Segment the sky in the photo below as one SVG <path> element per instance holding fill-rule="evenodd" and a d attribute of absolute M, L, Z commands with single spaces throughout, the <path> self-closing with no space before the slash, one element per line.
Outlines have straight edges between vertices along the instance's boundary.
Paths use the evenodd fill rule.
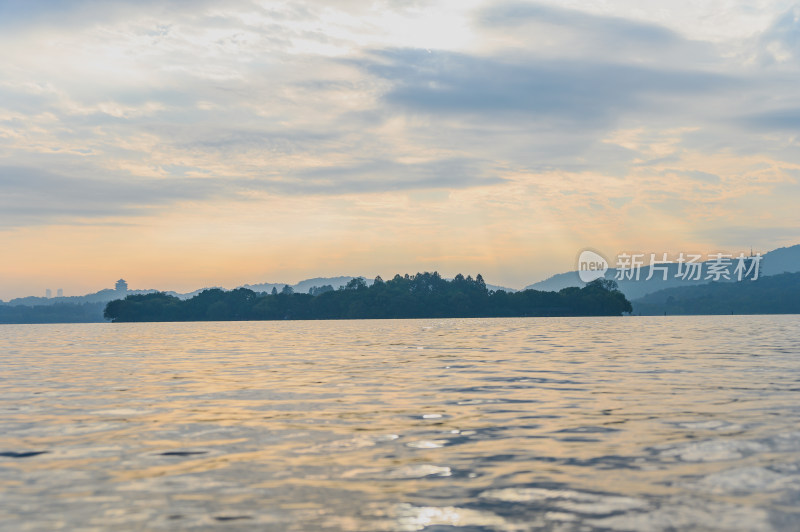
<path fill-rule="evenodd" d="M 579 252 L 589 247 L 611 257 L 623 252 L 662 253 L 761 250 L 800 243 L 800 4 L 778 0 L 641 1 L 607 0 L 520 2 L 465 0 L 290 1 L 0 0 L 0 298 L 7 299 L 63 288 L 65 295 L 78 295 L 109 287 L 122 276 L 133 289 L 187 290 L 263 282 L 296 282 L 309 277 L 347 275 L 381 276 L 437 270 L 446 276 L 481 273 L 488 282 L 518 288 L 574 267 Z"/>

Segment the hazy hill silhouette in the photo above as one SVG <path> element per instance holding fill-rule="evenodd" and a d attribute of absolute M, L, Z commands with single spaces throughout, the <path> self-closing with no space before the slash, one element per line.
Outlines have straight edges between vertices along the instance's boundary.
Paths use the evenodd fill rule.
<path fill-rule="evenodd" d="M 707 284 L 712 281 L 704 278 L 698 281 L 675 278 L 679 268 L 677 264 L 670 264 L 668 268 L 668 279 L 664 281 L 661 272 L 656 271 L 650 281 L 646 280 L 650 272 L 650 267 L 642 267 L 640 273 L 640 280 L 618 280 L 619 289 L 632 301 L 661 290 L 676 287 L 687 287 Z M 760 266 L 760 276 L 774 275 L 786 272 L 800 272 L 800 244 L 794 246 L 779 248 L 764 254 Z M 542 281 L 527 286 L 526 289 L 545 290 L 545 291 L 560 290 L 568 286 L 580 287 L 586 285 L 580 280 L 577 270 L 554 275 Z M 617 273 L 617 269 L 611 268 L 606 272 L 605 279 L 614 279 Z"/>
<path fill-rule="evenodd" d="M 698 286 L 670 288 L 649 294 L 632 302 L 634 314 L 651 315 L 692 315 L 741 314 L 800 314 L 800 273 L 782 273 L 762 277 L 755 281 L 729 282 L 722 283 L 716 282 Z"/>

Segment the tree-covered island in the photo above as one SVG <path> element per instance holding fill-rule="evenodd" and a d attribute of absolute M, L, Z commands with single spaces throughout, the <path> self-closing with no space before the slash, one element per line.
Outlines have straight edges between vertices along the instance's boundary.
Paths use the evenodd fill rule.
<path fill-rule="evenodd" d="M 206 290 L 186 301 L 163 293 L 133 295 L 107 303 L 104 313 L 105 317 L 115 322 L 270 320 L 433 318 L 560 316 L 619 316 L 632 310 L 630 303 L 612 281 L 599 279 L 582 288 L 571 287 L 555 292 L 528 290 L 514 293 L 488 290 L 480 273 L 475 279 L 460 274 L 450 281 L 443 279 L 437 272 L 397 276 L 385 282 L 378 276 L 370 287 L 363 278 L 356 278 L 340 289 L 312 289 L 309 294 L 294 293 L 287 285 L 282 292 L 259 293 L 243 288 L 227 291 L 219 289 Z"/>

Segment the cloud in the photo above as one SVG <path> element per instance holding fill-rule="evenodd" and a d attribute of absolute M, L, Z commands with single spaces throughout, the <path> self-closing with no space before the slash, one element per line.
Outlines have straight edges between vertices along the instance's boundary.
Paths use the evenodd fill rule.
<path fill-rule="evenodd" d="M 660 96 L 691 98 L 727 89 L 736 81 L 734 77 L 705 72 L 658 69 L 605 62 L 539 59 L 534 57 L 511 59 L 503 57 L 484 57 L 442 52 L 433 53 L 417 50 L 390 50 L 374 53 L 378 60 L 361 62 L 361 66 L 371 73 L 390 82 L 391 86 L 384 98 L 387 103 L 404 109 L 441 115 L 456 114 L 499 122 L 538 119 L 562 121 L 566 126 L 604 127 L 614 122 L 623 114 L 646 111 L 669 110 L 668 102 L 659 100 Z"/>
<path fill-rule="evenodd" d="M 177 166 L 165 169 L 172 174 L 167 178 L 140 178 L 114 179 L 68 175 L 32 167 L 0 166 L 0 227 L 43 225 L 76 221 L 83 223 L 96 218 L 100 224 L 125 218 L 156 214 L 181 202 L 219 199 L 252 200 L 252 193 L 295 196 L 317 196 L 431 189 L 456 189 L 497 184 L 504 181 L 488 173 L 483 162 L 467 159 L 454 159 L 419 163 L 405 164 L 389 160 L 373 160 L 350 166 L 330 166 L 309 168 L 286 174 L 251 177 L 180 177 L 194 169 Z"/>
<path fill-rule="evenodd" d="M 753 246 L 755 250 L 762 253 L 789 243 L 796 244 L 800 238 L 800 232 L 797 228 L 783 225 L 763 225 L 749 226 L 732 223 L 728 225 L 713 224 L 696 230 L 695 237 L 699 239 L 712 242 L 732 250 L 742 250 Z"/>
<path fill-rule="evenodd" d="M 207 198 L 224 190 L 219 181 L 196 179 L 142 180 L 115 181 L 63 175 L 35 168 L 2 166 L 0 170 L 0 189 L 4 190 L 0 198 L 0 228 L 27 225 L 42 225 L 67 222 L 72 219 L 87 220 L 95 218 L 110 218 L 115 219 L 152 213 L 153 208 L 167 206 L 179 201 Z"/>
<path fill-rule="evenodd" d="M 0 27 L 15 31 L 27 31 L 36 26 L 58 26 L 76 29 L 100 23 L 109 23 L 132 17 L 140 16 L 144 13 L 156 17 L 166 17 L 179 13 L 195 13 L 202 12 L 207 8 L 214 5 L 213 0 L 173 0 L 166 2 L 155 0 L 116 0 L 112 2 L 101 0 L 41 0 L 34 2 L 23 0 L 4 0 L 0 5 Z M 251 2 L 241 0 L 228 0 L 229 7 L 246 5 Z"/>
<path fill-rule="evenodd" d="M 165 210 L 182 202 L 253 201 L 266 196 L 349 195 L 432 189 L 484 189 L 485 185 L 566 186 L 587 188 L 583 201 L 602 202 L 604 192 L 594 184 L 614 180 L 660 192 L 648 176 L 678 176 L 694 190 L 673 192 L 686 211 L 732 182 L 743 185 L 751 168 L 760 176 L 799 156 L 796 145 L 769 137 L 791 137 L 800 121 L 790 60 L 778 69 L 761 61 L 746 65 L 724 45 L 692 40 L 673 27 L 628 18 L 621 4 L 614 4 L 617 16 L 538 3 L 487 3 L 470 13 L 447 11 L 439 1 L 329 4 L 320 0 L 276 5 L 241 0 L 221 6 L 212 2 L 78 2 L 4 2 L 0 18 L 21 28 L 0 38 L 0 58 L 10 65 L 0 87 L 0 188 L 16 201 L 3 200 L 2 225 L 125 217 Z M 425 22 L 426 13 L 454 15 L 438 20 L 442 32 L 467 33 L 466 45 L 425 49 L 412 31 L 399 47 L 395 23 Z M 786 13 L 750 45 L 758 51 L 778 42 L 788 51 L 796 48 L 796 20 Z M 625 208 L 652 204 L 651 195 L 630 195 Z M 771 185 L 764 180 L 759 193 L 770 194 Z M 734 160 L 755 154 L 758 160 Z"/>
<path fill-rule="evenodd" d="M 717 184 L 721 183 L 721 179 L 718 175 L 697 170 L 679 170 L 668 168 L 658 173 L 662 176 L 678 175 L 687 177 L 696 182 L 707 184 Z"/>
<path fill-rule="evenodd" d="M 583 9 L 570 9 L 547 4 L 513 1 L 494 3 L 476 14 L 476 24 L 486 36 L 487 41 L 501 43 L 506 50 L 526 51 L 531 55 L 599 61 L 603 63 L 631 64 L 640 66 L 647 65 L 657 68 L 690 69 L 703 69 L 720 57 L 717 47 L 710 43 L 691 39 L 659 23 L 635 20 L 628 14 L 621 16 L 605 13 L 590 13 Z M 607 6 L 620 12 L 620 6 Z"/>
<path fill-rule="evenodd" d="M 790 108 L 786 109 L 771 110 L 744 116 L 740 119 L 740 123 L 745 127 L 757 129 L 761 131 L 800 131 L 800 108 Z"/>
<path fill-rule="evenodd" d="M 774 65 L 789 64 L 795 68 L 799 66 L 800 54 L 800 6 L 795 6 L 777 18 L 769 28 L 761 34 L 758 41 L 760 49 L 759 57 L 762 63 L 767 66 Z"/>
<path fill-rule="evenodd" d="M 629 45 L 634 43 L 651 47 L 673 46 L 684 40 L 674 32 L 662 26 L 654 24 L 639 22 L 619 17 L 594 15 L 574 9 L 567 9 L 543 4 L 519 2 L 497 3 L 481 11 L 477 18 L 484 27 L 506 31 L 510 28 L 518 28 L 534 24 L 543 24 L 565 28 L 570 31 L 581 32 L 585 39 L 591 42 L 621 42 Z"/>
<path fill-rule="evenodd" d="M 372 160 L 350 167 L 332 166 L 306 169 L 296 173 L 297 181 L 281 187 L 281 191 L 289 193 L 322 194 L 361 193 L 395 191 L 419 189 L 457 189 L 497 184 L 505 182 L 505 180 L 488 172 L 485 163 L 474 159 L 462 159 L 440 160 L 423 163 L 400 163 L 389 160 Z"/>

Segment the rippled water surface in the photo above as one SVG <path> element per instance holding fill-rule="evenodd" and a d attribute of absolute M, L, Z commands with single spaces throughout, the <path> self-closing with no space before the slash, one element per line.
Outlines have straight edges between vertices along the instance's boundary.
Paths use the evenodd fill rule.
<path fill-rule="evenodd" d="M 800 316 L 666 317 L 55 325 L 0 326 L 0 527 L 4 530 L 343 530 L 347 531 L 490 530 L 800 530 Z"/>

